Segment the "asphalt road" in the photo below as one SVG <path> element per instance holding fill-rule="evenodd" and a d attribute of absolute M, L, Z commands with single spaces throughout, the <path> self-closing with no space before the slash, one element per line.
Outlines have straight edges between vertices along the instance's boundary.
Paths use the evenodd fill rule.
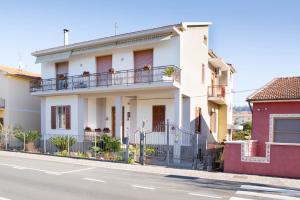
<path fill-rule="evenodd" d="M 141 173 L 110 169 L 85 166 L 55 162 L 11 157 L 4 157 L 0 156 L 0 200 L 61 200 L 86 200 L 93 199 L 114 200 L 118 199 L 127 200 L 132 200 L 136 199 L 151 200 L 167 199 L 178 200 L 225 199 L 238 200 L 261 199 L 288 199 L 286 200 L 300 199 L 300 191 L 289 188 L 276 188 L 265 185 L 257 185 L 227 181 L 220 181 L 180 176 L 168 176 L 149 173 Z"/>

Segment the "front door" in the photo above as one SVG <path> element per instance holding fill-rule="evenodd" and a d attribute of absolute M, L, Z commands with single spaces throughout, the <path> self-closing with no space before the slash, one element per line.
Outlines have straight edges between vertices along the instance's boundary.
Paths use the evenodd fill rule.
<path fill-rule="evenodd" d="M 116 113 L 115 115 L 116 111 L 115 106 L 113 106 L 111 111 L 112 115 L 112 124 L 111 122 L 112 129 L 112 137 L 115 137 L 115 127 Z M 124 126 L 124 122 L 125 114 L 124 116 L 125 110 L 124 105 L 122 108 L 122 141 L 124 138 L 124 132 L 125 134 L 124 129 L 125 131 Z"/>

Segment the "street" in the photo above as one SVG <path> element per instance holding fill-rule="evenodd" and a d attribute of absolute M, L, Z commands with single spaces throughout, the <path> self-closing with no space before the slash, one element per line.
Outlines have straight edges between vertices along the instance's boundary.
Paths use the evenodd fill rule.
<path fill-rule="evenodd" d="M 288 199 L 286 200 L 300 199 L 300 191 L 292 188 L 279 188 L 266 185 L 258 185 L 229 181 L 202 179 L 193 177 L 173 175 L 162 175 L 149 173 L 133 172 L 123 170 L 111 169 L 75 164 L 70 164 L 51 161 L 14 157 L 0 156 L 0 200 L 25 200 L 70 199 L 74 200 L 97 199 L 105 199 L 109 200 L 118 199 L 130 200 L 137 199 L 170 199 L 174 200 L 185 199 L 227 199 L 236 200 L 259 199 Z"/>

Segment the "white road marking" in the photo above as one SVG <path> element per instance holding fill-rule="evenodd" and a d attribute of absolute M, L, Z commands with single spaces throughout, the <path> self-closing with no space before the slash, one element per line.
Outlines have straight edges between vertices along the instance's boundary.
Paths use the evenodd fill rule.
<path fill-rule="evenodd" d="M 300 200 L 300 198 L 289 196 L 278 195 L 270 194 L 261 193 L 246 191 L 237 191 L 236 194 L 245 195 L 252 196 L 261 197 L 274 199 L 285 200 Z"/>
<path fill-rule="evenodd" d="M 67 174 L 79 172 L 84 171 L 95 169 L 97 167 L 88 167 L 90 168 L 85 168 L 81 169 L 73 170 L 62 172 L 59 173 L 61 174 Z"/>
<path fill-rule="evenodd" d="M 151 190 L 155 190 L 155 188 L 146 186 L 134 185 L 132 185 L 132 187 L 137 188 L 146 189 Z"/>
<path fill-rule="evenodd" d="M 98 182 L 105 183 L 105 181 L 97 179 L 89 178 L 84 178 L 84 180 L 95 182 Z"/>
<path fill-rule="evenodd" d="M 0 197 L 0 200 L 12 200 L 7 198 L 1 197 Z"/>
<path fill-rule="evenodd" d="M 253 199 L 246 198 L 236 197 L 232 197 L 228 200 L 255 200 Z"/>
<path fill-rule="evenodd" d="M 241 187 L 242 189 L 251 190 L 265 191 L 272 192 L 286 193 L 290 194 L 299 195 L 300 197 L 300 191 L 294 190 L 284 189 L 280 188 L 264 187 L 260 186 L 246 185 L 242 185 Z"/>
<path fill-rule="evenodd" d="M 188 195 L 197 196 L 211 198 L 219 199 L 223 197 L 209 195 L 197 193 L 188 193 Z"/>

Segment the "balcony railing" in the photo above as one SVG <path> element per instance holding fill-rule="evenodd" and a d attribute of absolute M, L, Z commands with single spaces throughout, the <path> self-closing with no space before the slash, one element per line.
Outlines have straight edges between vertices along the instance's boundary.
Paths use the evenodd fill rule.
<path fill-rule="evenodd" d="M 127 86 L 135 84 L 147 83 L 162 82 L 176 82 L 180 83 L 180 68 L 172 65 L 170 66 L 165 66 L 155 67 L 148 69 L 136 69 L 117 71 L 112 73 L 110 72 L 90 74 L 86 74 L 73 76 L 65 76 L 49 79 L 33 80 L 31 81 L 30 90 L 31 92 L 35 92 L 57 90 L 73 90 L 86 88 L 103 87 L 120 86 L 122 85 Z"/>
<path fill-rule="evenodd" d="M 5 107 L 5 99 L 1 98 L 0 99 L 0 109 L 4 109 Z"/>
<path fill-rule="evenodd" d="M 208 97 L 215 97 L 224 99 L 226 95 L 226 85 L 215 85 L 213 86 L 208 86 Z"/>

